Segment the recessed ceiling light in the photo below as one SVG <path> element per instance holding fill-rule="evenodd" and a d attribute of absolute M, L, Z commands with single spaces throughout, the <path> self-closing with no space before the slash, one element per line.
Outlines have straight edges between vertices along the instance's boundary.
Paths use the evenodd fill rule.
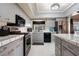
<path fill-rule="evenodd" d="M 51 10 L 56 10 L 60 8 L 60 5 L 57 3 L 55 3 L 51 5 Z"/>

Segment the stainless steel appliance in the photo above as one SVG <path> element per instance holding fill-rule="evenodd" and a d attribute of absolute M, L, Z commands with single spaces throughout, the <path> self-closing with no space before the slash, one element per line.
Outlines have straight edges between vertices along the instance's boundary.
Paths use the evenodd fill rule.
<path fill-rule="evenodd" d="M 27 56 L 30 50 L 31 46 L 31 37 L 30 33 L 18 33 L 20 32 L 16 33 L 15 32 L 10 34 L 13 35 L 15 34 L 16 35 L 20 34 L 18 35 L 24 35 L 23 42 L 23 56 Z"/>
<path fill-rule="evenodd" d="M 44 36 L 44 42 L 51 42 L 51 33 L 46 33 L 45 31 Z"/>
<path fill-rule="evenodd" d="M 24 56 L 27 56 L 30 50 L 31 46 L 31 36 L 32 35 L 28 34 L 24 36 L 24 46 L 23 44 L 24 48 Z"/>
<path fill-rule="evenodd" d="M 41 20 L 37 20 L 39 21 L 33 21 L 33 28 L 35 32 L 40 32 L 44 30 L 45 30 L 45 21 Z"/>

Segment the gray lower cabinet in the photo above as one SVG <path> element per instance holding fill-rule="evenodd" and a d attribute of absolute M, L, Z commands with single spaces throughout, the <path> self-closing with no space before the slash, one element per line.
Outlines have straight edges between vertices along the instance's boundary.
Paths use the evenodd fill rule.
<path fill-rule="evenodd" d="M 13 48 L 9 54 L 9 56 L 23 56 L 23 40 L 22 42 L 23 39 L 21 37 L 20 41 L 16 41 L 19 42 L 15 47 L 16 48 Z"/>
<path fill-rule="evenodd" d="M 63 56 L 75 56 L 75 54 L 74 54 L 69 50 L 67 48 L 63 47 L 62 50 L 63 50 L 62 55 Z"/>
<path fill-rule="evenodd" d="M 79 47 L 66 41 L 62 40 L 62 48 L 63 46 L 62 51 L 62 55 L 64 55 L 65 57 L 66 53 L 65 51 L 69 51 L 69 54 L 66 55 L 70 56 L 73 55 L 71 56 L 75 55 L 73 56 L 79 56 Z M 70 55 L 70 53 L 71 53 L 71 54 Z"/>
<path fill-rule="evenodd" d="M 14 53 L 15 49 L 11 49 L 10 52 L 9 50 L 7 56 L 15 56 L 15 51 Z M 7 55 L 2 55 L 5 56 Z"/>
<path fill-rule="evenodd" d="M 32 35 L 32 41 L 33 45 L 35 43 L 44 43 L 44 33 L 40 32 L 33 32 Z"/>
<path fill-rule="evenodd" d="M 58 56 L 79 56 L 79 46 L 77 46 L 63 39 L 56 37 L 55 38 L 55 55 Z"/>
<path fill-rule="evenodd" d="M 61 56 L 61 52 L 62 54 L 61 49 L 61 40 L 57 37 L 55 37 L 55 55 L 57 56 Z"/>
<path fill-rule="evenodd" d="M 15 56 L 23 56 L 23 43 L 22 43 L 17 46 L 16 47 L 15 52 Z"/>
<path fill-rule="evenodd" d="M 61 53 L 60 48 L 56 47 L 55 48 L 55 55 L 57 56 L 61 56 Z"/>
<path fill-rule="evenodd" d="M 0 56 L 23 56 L 23 38 L 19 38 L 19 39 L 12 42 L 4 46 L 0 47 Z"/>

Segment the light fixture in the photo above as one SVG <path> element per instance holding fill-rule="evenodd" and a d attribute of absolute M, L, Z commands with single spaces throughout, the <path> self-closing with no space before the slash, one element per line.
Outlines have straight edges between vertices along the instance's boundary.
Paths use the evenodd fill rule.
<path fill-rule="evenodd" d="M 57 10 L 59 7 L 60 9 L 60 5 L 57 3 L 55 3 L 51 5 L 51 10 Z"/>

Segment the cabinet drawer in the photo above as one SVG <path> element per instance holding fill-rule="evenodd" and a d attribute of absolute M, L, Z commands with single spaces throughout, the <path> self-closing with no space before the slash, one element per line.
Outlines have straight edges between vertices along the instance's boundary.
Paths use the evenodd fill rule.
<path fill-rule="evenodd" d="M 57 47 L 55 47 L 55 55 L 57 56 L 61 56 L 61 49 Z"/>
<path fill-rule="evenodd" d="M 61 44 L 57 42 L 55 42 L 55 47 L 61 48 Z"/>
<path fill-rule="evenodd" d="M 57 37 L 55 37 L 55 42 L 60 43 L 61 43 L 61 39 Z"/>
<path fill-rule="evenodd" d="M 62 45 L 73 53 L 73 54 L 78 55 L 79 55 L 79 47 L 77 47 L 77 46 L 65 41 L 62 41 Z"/>
<path fill-rule="evenodd" d="M 62 55 L 63 56 L 76 56 L 74 54 L 67 49 L 63 47 L 62 50 L 63 50 Z"/>

